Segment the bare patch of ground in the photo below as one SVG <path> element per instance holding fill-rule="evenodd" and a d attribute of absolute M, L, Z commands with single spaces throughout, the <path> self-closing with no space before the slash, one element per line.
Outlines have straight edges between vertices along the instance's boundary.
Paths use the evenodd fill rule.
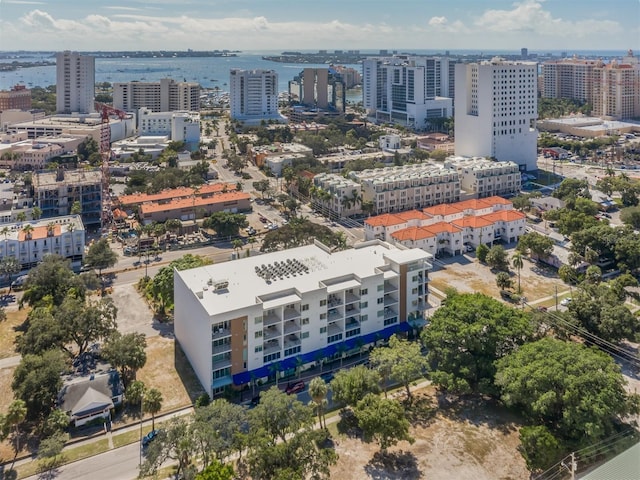
<path fill-rule="evenodd" d="M 14 399 L 13 392 L 11 388 L 11 384 L 13 379 L 13 373 L 16 367 L 0 368 L 0 388 L 3 393 L 0 396 L 0 412 L 6 412 L 10 404 Z M 0 461 L 4 461 L 13 458 L 14 452 L 12 445 L 9 440 L 6 440 L 0 443 Z"/>
<path fill-rule="evenodd" d="M 448 288 L 452 287 L 462 293 L 470 293 L 479 292 L 500 299 L 500 290 L 496 284 L 496 273 L 476 259 L 474 255 L 464 257 L 465 261 L 459 261 L 456 257 L 442 260 L 446 265 L 445 267 L 440 266 L 430 273 L 430 285 L 443 292 Z M 522 292 L 529 302 L 555 295 L 556 287 L 559 293 L 568 290 L 568 286 L 561 280 L 552 268 L 542 266 L 525 258 L 523 262 L 523 267 L 520 272 L 520 281 Z M 518 284 L 518 272 L 511 267 L 511 277 L 515 290 Z M 512 247 L 506 251 L 510 257 L 516 252 Z"/>
<path fill-rule="evenodd" d="M 158 336 L 147 339 L 147 364 L 137 372 L 137 379 L 143 381 L 148 388 L 156 388 L 163 394 L 162 411 L 167 411 L 192 404 L 198 396 L 204 392 L 187 359 L 177 343 L 171 338 Z"/>
<path fill-rule="evenodd" d="M 377 444 L 365 444 L 358 438 L 338 435 L 336 439 L 336 450 L 339 456 L 338 462 L 332 469 L 331 477 L 346 480 L 374 479 L 379 480 L 447 479 L 466 480 L 501 480 L 530 478 L 524 461 L 517 450 L 519 424 L 517 419 L 504 409 L 476 400 L 450 406 L 434 407 L 437 403 L 434 389 L 430 387 L 415 393 L 422 396 L 422 401 L 432 405 L 432 415 L 413 419 L 411 433 L 415 440 L 413 444 L 402 442 L 382 455 Z"/>

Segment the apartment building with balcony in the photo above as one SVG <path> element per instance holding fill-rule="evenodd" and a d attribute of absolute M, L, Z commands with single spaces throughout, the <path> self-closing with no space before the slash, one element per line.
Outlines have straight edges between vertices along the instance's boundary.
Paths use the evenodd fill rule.
<path fill-rule="evenodd" d="M 76 52 L 65 51 L 56 53 L 56 109 L 58 114 L 71 114 L 75 113 L 86 114 L 94 112 L 95 76 L 95 57 L 80 54 Z"/>
<path fill-rule="evenodd" d="M 11 257 L 18 259 L 24 271 L 37 265 L 46 255 L 51 254 L 59 255 L 71 261 L 73 267 L 78 268 L 82 265 L 85 243 L 85 229 L 80 215 L 70 215 L 53 218 L 3 224 L 1 229 L 3 234 L 0 240 L 0 258 Z"/>
<path fill-rule="evenodd" d="M 428 208 L 395 214 L 388 214 L 371 217 L 364 222 L 365 240 L 377 239 L 401 245 L 408 248 L 420 248 L 435 256 L 445 254 L 454 256 L 463 253 L 468 248 L 475 248 L 482 243 L 491 247 L 497 240 L 513 244 L 526 230 L 526 216 L 522 213 L 514 210 L 511 202 L 498 196 L 481 199 L 472 199 L 450 204 L 443 204 Z"/>
<path fill-rule="evenodd" d="M 168 78 L 153 82 L 142 82 L 138 81 L 124 82 L 114 82 L 113 87 L 113 106 L 118 109 L 129 112 L 135 112 L 144 107 L 156 113 L 175 111 L 200 111 L 200 84 L 195 82 L 181 82 Z"/>
<path fill-rule="evenodd" d="M 336 174 L 326 173 L 322 173 L 314 176 L 313 180 L 314 188 L 312 191 L 312 205 L 316 208 L 334 215 L 338 217 L 343 217 L 353 215 L 361 212 L 361 205 L 362 197 L 360 184 L 352 180 Z"/>
<path fill-rule="evenodd" d="M 517 163 L 509 161 L 499 162 L 480 157 L 469 157 L 451 156 L 446 159 L 445 165 L 457 169 L 460 180 L 460 188 L 474 198 L 481 198 L 495 196 L 515 195 L 521 191 L 521 173 Z"/>
<path fill-rule="evenodd" d="M 459 201 L 461 196 L 459 174 L 454 168 L 431 164 L 411 164 L 398 167 L 388 167 L 364 170 L 360 172 L 350 172 L 350 176 L 355 182 L 360 183 L 362 191 L 362 201 L 368 201 L 373 202 L 374 206 L 373 212 L 377 214 L 393 212 L 400 212 L 412 209 L 418 209 L 442 203 L 449 203 Z"/>
<path fill-rule="evenodd" d="M 139 110 L 138 119 L 138 133 L 142 136 L 168 136 L 171 141 L 185 142 L 188 149 L 193 151 L 198 148 L 200 140 L 200 114 L 197 112 L 186 111 L 174 112 L 154 112 L 144 106 Z"/>
<path fill-rule="evenodd" d="M 230 117 L 241 122 L 258 124 L 263 120 L 285 120 L 280 115 L 278 109 L 278 74 L 273 70 L 250 70 L 232 69 L 230 73 Z"/>
<path fill-rule="evenodd" d="M 90 228 L 95 228 L 101 226 L 103 201 L 102 196 L 102 173 L 99 169 L 93 170 L 85 170 L 81 169 L 73 170 L 58 169 L 54 171 L 41 171 L 33 174 L 33 196 L 34 204 L 41 208 L 43 219 L 68 215 L 75 201 L 79 201 L 81 208 L 81 215 L 84 226 Z"/>
<path fill-rule="evenodd" d="M 206 392 L 212 396 L 222 393 L 227 385 L 241 386 L 308 366 L 351 350 L 356 350 L 392 335 L 424 324 L 424 313 L 428 300 L 428 278 L 431 256 L 422 250 L 397 247 L 378 241 L 363 243 L 349 250 L 333 252 L 320 243 L 238 260 L 228 264 L 216 264 L 189 270 L 174 271 L 175 323 L 176 337 Z"/>

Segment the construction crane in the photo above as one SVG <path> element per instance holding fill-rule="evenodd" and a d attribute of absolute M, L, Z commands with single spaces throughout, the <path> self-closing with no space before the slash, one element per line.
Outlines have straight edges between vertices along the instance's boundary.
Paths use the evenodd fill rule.
<path fill-rule="evenodd" d="M 108 105 L 99 102 L 95 102 L 95 108 L 101 115 L 100 148 L 100 152 L 102 159 L 101 169 L 102 175 L 102 195 L 103 199 L 102 222 L 103 227 L 110 223 L 112 218 L 110 187 L 109 161 L 112 155 L 111 148 L 111 140 L 110 117 L 114 116 L 122 120 L 131 116 L 125 112 Z"/>

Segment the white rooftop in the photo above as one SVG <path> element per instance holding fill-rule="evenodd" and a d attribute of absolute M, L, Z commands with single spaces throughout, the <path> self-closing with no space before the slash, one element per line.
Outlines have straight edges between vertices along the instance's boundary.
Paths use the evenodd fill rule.
<path fill-rule="evenodd" d="M 332 253 L 317 244 L 216 264 L 175 272 L 199 299 L 209 315 L 213 315 L 236 310 L 263 302 L 266 309 L 272 304 L 292 303 L 299 300 L 298 292 L 302 294 L 320 288 L 324 285 L 334 289 L 338 283 L 341 289 L 348 285 L 357 285 L 355 278 L 368 277 L 380 272 L 377 269 L 388 264 L 385 257 L 390 261 L 402 263 L 423 260 L 429 262 L 431 255 L 419 249 L 402 250 L 386 243 L 377 241 L 364 243 L 351 249 Z M 288 275 L 276 273 L 288 270 Z M 223 287 L 216 290 L 216 285 Z"/>

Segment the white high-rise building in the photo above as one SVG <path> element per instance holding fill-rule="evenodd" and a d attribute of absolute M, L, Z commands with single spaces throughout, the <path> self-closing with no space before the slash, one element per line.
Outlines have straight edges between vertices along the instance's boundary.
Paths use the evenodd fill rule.
<path fill-rule="evenodd" d="M 250 70 L 232 69 L 230 73 L 230 115 L 232 119 L 248 122 L 280 118 L 278 111 L 278 74 L 273 70 Z"/>
<path fill-rule="evenodd" d="M 522 170 L 537 170 L 537 132 L 535 123 L 537 118 L 537 66 L 536 62 L 506 61 L 500 58 L 496 58 L 480 63 L 460 64 L 456 66 L 456 83 L 455 148 L 456 155 L 474 157 L 479 156 L 492 157 L 500 161 L 514 161 Z"/>
<path fill-rule="evenodd" d="M 195 82 L 180 82 L 169 78 L 165 78 L 155 82 L 117 82 L 113 84 L 113 104 L 115 108 L 130 112 L 136 111 L 144 106 L 154 112 L 183 111 L 200 111 L 200 85 Z"/>
<path fill-rule="evenodd" d="M 64 114 L 78 113 L 85 114 L 91 113 L 95 111 L 94 104 L 95 82 L 95 58 L 91 56 L 82 55 L 75 52 L 65 51 L 56 53 L 56 107 L 57 113 Z"/>
<path fill-rule="evenodd" d="M 447 58 L 410 56 L 368 58 L 363 61 L 363 102 L 369 116 L 375 117 L 377 121 L 396 123 L 419 129 L 425 128 L 430 118 L 444 118 L 453 116 L 454 78 L 454 62 Z"/>

